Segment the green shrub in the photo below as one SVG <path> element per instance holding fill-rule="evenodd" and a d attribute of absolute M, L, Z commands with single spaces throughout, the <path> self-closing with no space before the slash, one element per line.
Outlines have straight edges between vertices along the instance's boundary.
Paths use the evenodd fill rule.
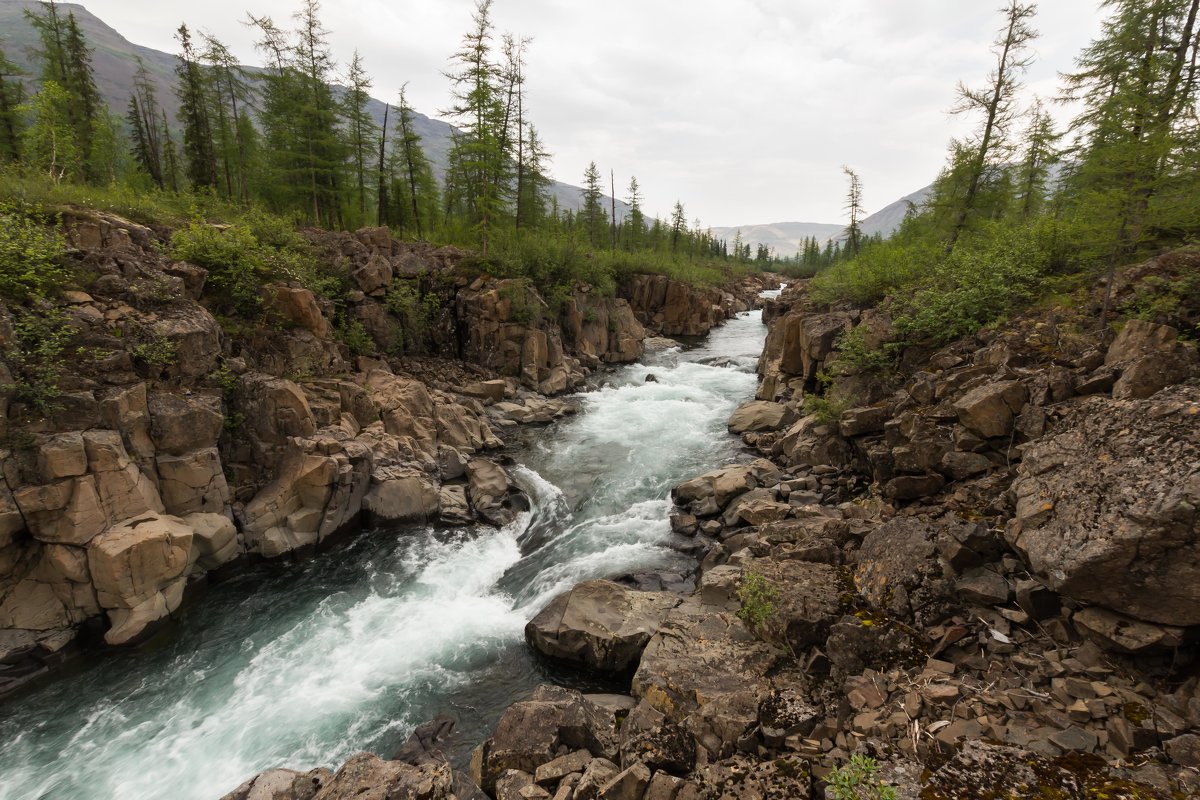
<path fill-rule="evenodd" d="M 940 261 L 917 284 L 914 289 L 895 301 L 895 306 L 902 310 L 893 316 L 894 329 L 902 341 L 940 344 L 971 333 L 1028 304 L 1038 296 L 1047 263 L 1047 255 L 1040 242 L 1023 230 L 1000 230 L 982 241 L 979 246 L 958 247 L 951 256 Z"/>
<path fill-rule="evenodd" d="M 230 303 L 234 311 L 245 316 L 257 315 L 263 306 L 260 291 L 265 282 L 294 281 L 317 294 L 327 297 L 339 297 L 344 291 L 344 279 L 325 270 L 309 245 L 282 219 L 251 211 L 244 223 L 216 226 L 198 219 L 172 234 L 171 250 L 174 257 L 209 269 L 208 285 Z"/>
<path fill-rule="evenodd" d="M 12 394 L 14 400 L 30 407 L 37 416 L 46 416 L 58 410 L 59 384 L 65 361 L 65 352 L 75 333 L 62 309 L 50 306 L 32 308 L 18 307 L 12 308 L 14 338 L 8 345 L 4 354 L 12 375 L 12 383 L 3 388 Z"/>
<path fill-rule="evenodd" d="M 133 346 L 129 349 L 130 356 L 158 369 L 176 362 L 176 345 L 174 341 L 161 336 L 152 336 L 146 340 Z"/>
<path fill-rule="evenodd" d="M 34 298 L 43 298 L 62 288 L 70 278 L 70 271 L 63 265 L 64 241 L 60 233 L 39 221 L 40 209 L 16 203 L 0 202 L 0 297 L 9 302 L 22 303 Z"/>
<path fill-rule="evenodd" d="M 337 338 L 348 347 L 352 355 L 360 356 L 373 354 L 377 349 L 374 341 L 361 322 L 357 320 L 350 320 L 338 326 L 335 331 Z"/>
<path fill-rule="evenodd" d="M 847 763 L 836 769 L 828 776 L 827 781 L 832 792 L 833 800 L 896 800 L 897 796 L 895 788 L 887 785 L 877 778 L 878 766 L 874 759 L 859 755 L 853 755 Z"/>
<path fill-rule="evenodd" d="M 743 573 L 737 595 L 742 604 L 736 615 L 753 630 L 761 630 L 762 625 L 777 614 L 776 604 L 780 598 L 779 589 L 768 581 L 762 573 L 752 570 L 748 570 Z"/>
<path fill-rule="evenodd" d="M 229 301 L 237 312 L 248 316 L 260 312 L 261 304 L 260 287 L 274 277 L 262 256 L 259 244 L 249 227 L 242 225 L 219 227 L 200 221 L 194 221 L 186 227 L 175 232 L 170 240 L 173 257 L 201 266 L 210 272 L 205 286 L 212 288 Z"/>
<path fill-rule="evenodd" d="M 825 305 L 840 302 L 847 302 L 859 305 L 873 305 L 901 288 L 914 283 L 930 272 L 944 256 L 938 245 L 927 241 L 906 242 L 897 240 L 885 242 L 865 250 L 856 258 L 836 263 L 813 278 L 810 287 L 810 296 L 814 303 Z"/>

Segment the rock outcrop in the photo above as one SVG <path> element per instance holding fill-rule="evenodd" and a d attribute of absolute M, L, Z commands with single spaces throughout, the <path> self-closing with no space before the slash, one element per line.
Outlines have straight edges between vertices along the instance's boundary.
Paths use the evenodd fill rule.
<path fill-rule="evenodd" d="M 493 278 L 460 268 L 470 253 L 397 241 L 384 228 L 347 233 L 303 231 L 322 269 L 350 287 L 342 297 L 324 297 L 292 281 L 265 284 L 254 301 L 261 314 L 245 316 L 202 267 L 168 258 L 163 233 L 108 214 L 69 211 L 64 225 L 79 283 L 56 299 L 73 335 L 55 386 L 52 413 L 38 416 L 8 379 L 0 389 L 0 425 L 9 442 L 0 460 L 0 694 L 64 659 L 82 626 L 97 623 L 109 645 L 142 641 L 179 607 L 188 583 L 243 556 L 274 558 L 321 546 L 335 535 L 364 526 L 509 524 L 527 504 L 501 464 L 487 455 L 504 444 L 498 434 L 516 425 L 546 423 L 574 411 L 572 403 L 548 397 L 578 388 L 591 370 L 640 358 L 647 331 L 637 317 L 670 319 L 675 327 L 703 332 L 746 305 L 734 298 L 752 292 L 750 283 L 731 292 L 674 285 L 669 295 L 683 305 L 640 294 L 638 307 L 581 283 L 553 309 L 528 281 Z M 0 340 L 12 339 L 11 314 L 0 306 Z"/>

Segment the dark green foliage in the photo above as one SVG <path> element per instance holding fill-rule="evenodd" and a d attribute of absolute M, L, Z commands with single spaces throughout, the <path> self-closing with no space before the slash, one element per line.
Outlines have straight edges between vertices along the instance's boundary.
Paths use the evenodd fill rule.
<path fill-rule="evenodd" d="M 20 108 L 24 101 L 24 88 L 21 82 L 22 72 L 6 57 L 4 52 L 0 49 L 0 163 L 17 161 L 21 154 L 21 132 L 24 125 Z"/>
<path fill-rule="evenodd" d="M 0 203 L 0 296 L 11 315 L 13 336 L 4 349 L 3 356 L 12 377 L 12 383 L 4 388 L 11 393 L 13 400 L 28 407 L 36 417 L 55 411 L 64 352 L 74 333 L 62 310 L 47 301 L 68 281 L 70 273 L 63 264 L 64 241 L 55 229 L 46 227 L 41 209 Z"/>

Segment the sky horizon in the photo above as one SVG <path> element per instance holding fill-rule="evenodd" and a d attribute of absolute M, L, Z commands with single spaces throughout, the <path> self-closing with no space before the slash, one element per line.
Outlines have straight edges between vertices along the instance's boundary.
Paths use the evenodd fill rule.
<path fill-rule="evenodd" d="M 983 84 L 995 60 L 988 47 L 1002 22 L 999 3 L 954 3 L 943 0 L 909 0 L 902 4 L 847 0 L 836 7 L 813 0 L 694 0 L 682 14 L 675 3 L 611 0 L 602 6 L 574 7 L 565 0 L 496 0 L 492 12 L 497 32 L 528 36 L 528 113 L 552 155 L 550 170 L 556 179 L 578 185 L 589 161 L 595 161 L 604 175 L 615 169 L 618 196 L 623 198 L 631 175 L 637 175 L 647 212 L 666 217 L 677 199 L 685 204 L 689 219 L 707 226 L 732 227 L 788 221 L 837 223 L 841 220 L 845 182 L 842 164 L 856 168 L 864 183 L 864 204 L 869 214 L 930 182 L 943 164 L 950 138 L 967 134 L 978 121 L 949 115 L 957 82 Z M 449 102 L 448 59 L 469 27 L 475 0 L 364 0 L 351 6 L 326 3 L 320 12 L 341 74 L 358 48 L 374 81 L 373 96 L 391 102 L 406 81 L 413 108 L 436 119 Z M 136 44 L 176 53 L 173 33 L 181 21 L 220 37 L 245 64 L 261 64 L 253 30 L 243 24 L 249 11 L 289 26 L 298 0 L 211 0 L 200 8 L 181 0 L 159 0 L 151 6 L 129 0 L 80 0 L 82 5 Z M 1035 61 L 1025 79 L 1024 98 L 1055 96 L 1059 73 L 1070 69 L 1076 55 L 1100 29 L 1099 0 L 1056 0 L 1039 4 Z"/>

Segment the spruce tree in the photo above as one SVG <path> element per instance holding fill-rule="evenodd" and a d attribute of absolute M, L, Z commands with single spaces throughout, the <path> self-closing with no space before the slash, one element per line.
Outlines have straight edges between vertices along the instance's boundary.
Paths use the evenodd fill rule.
<path fill-rule="evenodd" d="M 677 201 L 673 209 L 671 219 L 671 225 L 670 246 L 672 252 L 676 252 L 681 238 L 686 234 L 686 215 L 684 207 L 681 201 Z"/>
<path fill-rule="evenodd" d="M 24 91 L 21 79 L 23 74 L 19 68 L 5 56 L 4 52 L 0 49 L 0 161 L 17 162 L 21 156 L 21 148 L 20 143 L 23 119 L 20 109 L 24 101 Z"/>
<path fill-rule="evenodd" d="M 176 71 L 177 80 L 176 93 L 180 103 L 178 118 L 182 126 L 183 152 L 187 178 L 192 188 L 196 190 L 217 190 L 219 185 L 209 108 L 206 80 L 193 45 L 190 33 L 186 25 L 181 25 L 175 34 L 181 50 Z"/>
<path fill-rule="evenodd" d="M 638 182 L 635 175 L 630 180 L 626 201 L 630 208 L 625 227 L 627 231 L 626 238 L 627 249 L 632 250 L 639 249 L 642 245 L 645 234 L 645 218 L 641 206 L 642 199 Z"/>
<path fill-rule="evenodd" d="M 581 216 L 589 244 L 593 247 L 599 246 L 605 224 L 605 214 L 602 203 L 602 191 L 600 185 L 600 174 L 594 161 L 589 163 L 584 175 Z"/>

